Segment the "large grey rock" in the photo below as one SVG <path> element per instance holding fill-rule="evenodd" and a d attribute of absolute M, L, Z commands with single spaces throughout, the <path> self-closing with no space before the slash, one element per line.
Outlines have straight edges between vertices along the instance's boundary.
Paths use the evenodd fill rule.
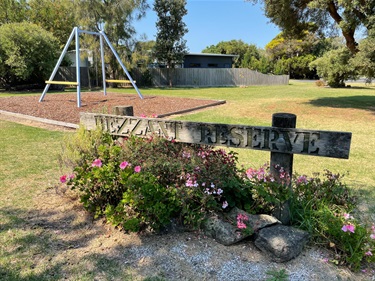
<path fill-rule="evenodd" d="M 236 226 L 237 216 L 240 214 L 246 215 L 250 219 L 245 223 L 253 229 L 253 232 L 257 232 L 261 229 L 275 224 L 279 224 L 281 223 L 279 220 L 272 216 L 263 214 L 255 215 L 249 214 L 246 212 L 235 207 L 228 213 L 228 217 Z"/>
<path fill-rule="evenodd" d="M 230 245 L 238 242 L 252 235 L 260 229 L 274 224 L 280 223 L 277 219 L 271 216 L 265 215 L 252 215 L 245 212 L 237 208 L 233 208 L 226 216 L 222 216 L 216 215 L 210 217 L 203 223 L 202 227 L 206 235 L 213 238 L 218 242 L 224 245 Z M 245 230 L 237 228 L 237 218 L 238 214 L 242 214 L 248 216 L 248 221 L 246 221 L 247 229 Z"/>
<path fill-rule="evenodd" d="M 274 225 L 260 230 L 256 239 L 255 244 L 261 251 L 270 256 L 271 259 L 277 262 L 285 262 L 290 260 L 298 256 L 302 252 L 303 248 L 309 239 L 309 234 L 306 232 L 292 227 L 281 225 Z"/>

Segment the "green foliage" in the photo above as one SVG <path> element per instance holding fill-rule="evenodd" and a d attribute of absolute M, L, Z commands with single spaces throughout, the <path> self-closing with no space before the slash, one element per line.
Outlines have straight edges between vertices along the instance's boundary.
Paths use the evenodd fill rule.
<path fill-rule="evenodd" d="M 374 25 L 374 10 L 373 0 L 355 1 L 328 1 L 314 0 L 300 1 L 296 0 L 286 1 L 281 1 L 265 0 L 261 1 L 255 0 L 245 0 L 251 2 L 256 3 L 260 2 L 264 4 L 265 14 L 273 23 L 280 27 L 284 33 L 294 38 L 300 38 L 306 30 L 313 32 L 318 32 L 322 34 L 328 34 L 338 27 L 344 36 L 348 50 L 353 54 L 357 51 L 355 39 L 355 31 L 363 28 L 368 32 Z"/>
<path fill-rule="evenodd" d="M 251 183 L 253 195 L 253 203 L 252 210 L 258 213 L 265 213 L 272 214 L 273 210 L 285 202 L 289 202 L 291 217 L 291 224 L 301 229 L 308 231 L 312 236 L 314 243 L 334 249 L 336 253 L 334 261 L 340 264 L 346 264 L 353 270 L 357 271 L 365 261 L 375 260 L 371 254 L 375 247 L 375 226 L 370 227 L 353 218 L 349 213 L 355 209 L 356 201 L 349 191 L 348 187 L 341 182 L 342 176 L 326 170 L 321 178 L 317 173 L 311 179 L 304 175 L 300 176 L 294 175 L 291 180 L 281 167 L 276 168 L 278 180 L 270 171 L 268 164 L 258 169 L 249 168 L 246 172 L 248 179 Z"/>
<path fill-rule="evenodd" d="M 355 209 L 356 201 L 350 192 L 347 186 L 343 184 L 341 180 L 343 176 L 331 172 L 326 170 L 321 179 L 318 174 L 311 178 L 300 176 L 294 178 L 294 193 L 291 199 L 291 204 L 292 224 L 300 228 L 308 231 L 312 236 L 315 243 L 335 249 L 336 255 L 334 261 L 340 264 L 346 264 L 355 271 L 359 269 L 363 261 L 375 260 L 371 256 L 367 256 L 369 251 L 375 249 L 375 241 L 371 235 L 373 231 L 366 224 L 355 219 L 349 213 Z M 352 232 L 343 227 L 353 226 Z"/>
<path fill-rule="evenodd" d="M 15 23 L 5 24 L 0 26 L 0 86 L 4 86 L 8 88 L 11 86 L 28 83 L 42 83 L 48 76 L 51 72 L 58 56 L 58 43 L 55 37 L 50 33 L 36 25 L 24 22 L 25 23 Z"/>
<path fill-rule="evenodd" d="M 334 87 L 345 87 L 345 80 L 357 77 L 357 73 L 353 65 L 349 63 L 350 58 L 351 60 L 352 54 L 345 48 L 340 48 L 342 49 L 332 50 L 326 53 L 321 57 L 310 63 L 310 68 L 316 68 L 318 75 L 326 81 L 329 86 Z"/>
<path fill-rule="evenodd" d="M 21 22 L 27 19 L 27 1 L 25 0 L 4 0 L 0 1 L 0 25 L 11 23 Z"/>
<path fill-rule="evenodd" d="M 320 42 L 325 40 L 319 39 L 316 35 L 304 31 L 303 38 L 299 39 L 290 38 L 281 33 L 266 45 L 266 51 L 274 65 L 274 73 L 279 75 L 282 74 L 289 74 L 291 79 L 316 79 L 316 69 L 309 69 L 309 64 L 314 60 L 322 47 Z"/>
<path fill-rule="evenodd" d="M 81 129 L 74 138 L 67 143 L 67 147 L 60 159 L 74 169 L 73 175 L 61 177 L 63 182 L 67 181 L 73 189 L 78 189 L 81 200 L 86 209 L 98 216 L 105 215 L 108 221 L 130 231 L 137 231 L 150 227 L 157 231 L 168 224 L 173 218 L 190 227 L 199 227 L 207 212 L 223 210 L 228 205 L 246 207 L 251 198 L 250 191 L 236 167 L 237 159 L 235 154 L 206 147 L 195 146 L 172 142 L 158 137 L 147 139 L 132 137 L 121 143 L 114 141 L 106 134 L 97 131 L 87 132 Z M 72 157 L 73 161 L 65 161 Z"/>
<path fill-rule="evenodd" d="M 260 59 L 260 55 L 259 51 L 255 45 L 250 45 L 245 43 L 241 40 L 232 40 L 230 41 L 222 41 L 217 44 L 206 47 L 202 52 L 203 53 L 227 54 L 240 56 L 234 61 L 234 67 L 238 68 L 239 67 L 248 67 L 254 69 L 250 67 L 251 58 Z"/>
<path fill-rule="evenodd" d="M 361 41 L 360 42 L 359 47 L 359 51 L 354 58 L 350 59 L 349 64 L 353 64 L 358 71 L 359 75 L 363 75 L 364 76 L 371 81 L 371 80 L 375 78 L 375 47 L 374 49 L 375 43 L 375 34 L 371 36 L 369 36 Z M 374 34 L 375 32 L 375 27 L 374 29 Z"/>
<path fill-rule="evenodd" d="M 156 43 L 154 47 L 154 55 L 158 60 L 159 63 L 165 63 L 168 68 L 173 68 L 175 64 L 181 63 L 187 51 L 186 42 L 183 37 L 188 31 L 186 25 L 183 21 L 183 17 L 187 14 L 186 4 L 186 0 L 164 1 L 166 0 L 155 0 L 153 10 L 157 13 L 158 20 L 156 23 L 157 32 L 156 37 Z"/>
<path fill-rule="evenodd" d="M 287 281 L 289 276 L 287 274 L 285 269 L 281 269 L 280 271 L 273 270 L 269 270 L 265 273 L 268 275 L 270 275 L 271 276 L 267 278 L 266 281 Z"/>
<path fill-rule="evenodd" d="M 74 5 L 74 1 L 62 0 L 31 0 L 27 2 L 29 6 L 28 15 L 30 22 L 34 23 L 38 25 L 42 28 L 50 32 L 58 39 L 61 46 L 65 45 L 66 41 L 68 40 L 69 36 L 72 31 L 73 27 L 77 26 L 76 15 L 76 10 Z"/>
<path fill-rule="evenodd" d="M 132 43 L 132 37 L 135 33 L 132 21 L 140 19 L 145 16 L 145 12 L 149 7 L 147 0 L 137 0 L 133 1 L 123 0 L 116 0 L 108 1 L 94 0 L 92 1 L 80 1 L 76 8 L 76 16 L 79 20 L 79 25 L 83 29 L 94 31 L 104 30 L 109 40 L 116 50 L 124 64 L 130 69 L 129 64 L 130 51 Z M 119 78 L 123 73 L 122 69 L 116 59 L 107 45 L 105 43 L 105 60 L 109 65 L 108 70 L 110 73 L 108 75 L 113 78 Z M 81 43 L 82 48 L 86 48 L 91 49 L 94 53 L 94 57 L 100 57 L 98 45 L 98 40 L 94 37 L 90 35 L 85 37 Z"/>

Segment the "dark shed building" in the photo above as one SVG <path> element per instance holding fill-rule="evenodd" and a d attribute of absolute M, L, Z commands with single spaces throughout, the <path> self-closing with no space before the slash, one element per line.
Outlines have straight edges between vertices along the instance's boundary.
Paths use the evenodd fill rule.
<path fill-rule="evenodd" d="M 203 53 L 196 54 L 192 53 L 185 55 L 184 60 L 183 67 L 186 68 L 232 68 L 232 64 L 233 64 L 236 58 L 238 58 L 238 55 L 219 54 Z"/>

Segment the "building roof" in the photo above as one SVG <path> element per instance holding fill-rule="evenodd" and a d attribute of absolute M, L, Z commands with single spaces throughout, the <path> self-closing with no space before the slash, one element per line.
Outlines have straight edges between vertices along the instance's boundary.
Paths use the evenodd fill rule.
<path fill-rule="evenodd" d="M 206 53 L 188 53 L 184 55 L 187 56 L 210 56 L 223 57 L 227 57 L 238 58 L 239 56 L 240 55 L 226 54 L 222 54 Z"/>

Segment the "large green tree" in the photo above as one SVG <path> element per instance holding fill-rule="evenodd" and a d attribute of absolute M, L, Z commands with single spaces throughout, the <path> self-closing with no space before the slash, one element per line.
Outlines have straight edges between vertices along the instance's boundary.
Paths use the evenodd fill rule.
<path fill-rule="evenodd" d="M 353 54 L 357 52 L 357 43 L 355 39 L 355 32 L 361 28 L 368 32 L 375 27 L 375 0 L 244 0 L 250 2 L 257 3 L 259 2 L 264 4 L 265 15 L 275 24 L 281 28 L 286 34 L 290 34 L 296 38 L 303 35 L 306 30 L 315 32 L 316 31 L 323 33 L 331 31 L 333 25 L 339 27 L 346 42 L 346 46 Z"/>
<path fill-rule="evenodd" d="M 186 4 L 186 0 L 155 0 L 153 8 L 157 15 L 158 19 L 156 23 L 157 32 L 156 39 L 156 43 L 154 47 L 154 54 L 159 63 L 165 63 L 168 68 L 173 68 L 175 64 L 182 63 L 184 56 L 187 52 L 186 41 L 183 37 L 188 31 L 186 25 L 183 21 L 183 17 L 187 14 Z"/>
<path fill-rule="evenodd" d="M 278 35 L 266 45 L 266 51 L 274 67 L 273 71 L 276 74 L 289 74 L 291 78 L 298 79 L 304 78 L 311 79 L 316 79 L 316 70 L 310 68 L 309 64 L 324 53 L 329 47 L 327 41 L 329 40 L 318 38 L 314 33 L 305 32 L 304 39 L 296 39 L 286 36 L 283 32 Z"/>
<path fill-rule="evenodd" d="M 55 37 L 59 40 L 61 46 L 64 46 L 73 28 L 78 25 L 77 19 L 76 8 L 74 1 L 70 0 L 29 0 L 28 3 L 29 7 L 28 14 L 29 21 L 36 24 L 40 26 L 44 29 L 53 33 Z"/>

